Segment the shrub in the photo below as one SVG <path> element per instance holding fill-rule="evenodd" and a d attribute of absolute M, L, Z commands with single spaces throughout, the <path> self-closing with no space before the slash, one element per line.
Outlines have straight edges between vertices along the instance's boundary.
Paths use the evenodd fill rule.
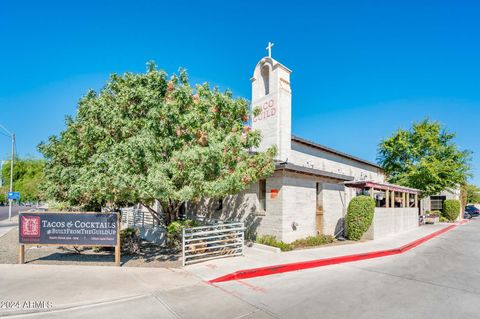
<path fill-rule="evenodd" d="M 440 217 L 442 214 L 442 212 L 438 210 L 435 210 L 430 213 L 430 214 L 433 218 L 433 216 Z"/>
<path fill-rule="evenodd" d="M 182 232 L 183 228 L 195 227 L 198 226 L 198 222 L 193 220 L 187 220 L 189 219 L 183 221 L 179 221 L 181 220 L 171 222 L 167 227 L 167 245 L 171 248 L 176 249 L 174 250 L 179 250 L 181 249 L 182 241 Z"/>
<path fill-rule="evenodd" d="M 450 221 L 446 218 L 442 216 L 440 216 L 439 221 L 442 222 L 448 222 Z"/>
<path fill-rule="evenodd" d="M 345 218 L 346 223 L 347 237 L 352 240 L 360 240 L 364 233 L 367 231 L 371 224 L 373 219 L 376 204 L 374 199 L 368 196 L 357 196 L 351 200 L 348 207 L 346 219 Z"/>
<path fill-rule="evenodd" d="M 460 213 L 461 208 L 461 204 L 459 200 L 455 200 L 451 199 L 452 200 L 445 200 L 444 203 L 443 207 L 444 207 L 442 216 L 449 220 L 449 221 L 453 221 L 457 219 Z"/>
<path fill-rule="evenodd" d="M 138 229 L 132 227 L 127 228 L 120 231 L 121 250 L 127 254 L 133 254 L 137 253 L 140 249 L 141 238 L 140 238 Z"/>
<path fill-rule="evenodd" d="M 310 236 L 303 239 L 299 239 L 290 244 L 293 245 L 295 249 L 296 248 L 313 247 L 327 244 L 332 243 L 336 240 L 335 239 L 334 237 L 330 235 L 320 235 L 316 236 Z"/>
<path fill-rule="evenodd" d="M 278 241 L 275 236 L 271 235 L 265 235 L 263 236 L 257 236 L 256 241 L 257 243 L 266 245 L 279 248 L 283 251 L 289 251 L 294 249 L 294 245 L 290 244 L 280 241 Z"/>

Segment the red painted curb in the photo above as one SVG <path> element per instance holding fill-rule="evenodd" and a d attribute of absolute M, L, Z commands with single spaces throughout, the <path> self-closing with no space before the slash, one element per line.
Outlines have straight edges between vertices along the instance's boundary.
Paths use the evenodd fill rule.
<path fill-rule="evenodd" d="M 357 254 L 334 257 L 301 262 L 290 263 L 256 268 L 241 270 L 207 281 L 210 283 L 214 283 L 230 281 L 270 275 L 306 269 L 351 262 L 382 257 L 400 254 L 412 249 L 431 239 L 467 222 L 460 222 L 456 224 L 451 225 L 400 247 L 390 249 Z"/>

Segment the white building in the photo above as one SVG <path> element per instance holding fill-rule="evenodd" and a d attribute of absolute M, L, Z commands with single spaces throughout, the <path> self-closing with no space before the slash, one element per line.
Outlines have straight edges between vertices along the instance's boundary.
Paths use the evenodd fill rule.
<path fill-rule="evenodd" d="M 460 188 L 455 189 L 448 189 L 441 192 L 435 195 L 430 196 L 423 199 L 422 200 L 421 208 L 424 215 L 428 211 L 442 211 L 444 207 L 444 200 L 460 200 L 461 194 Z"/>
<path fill-rule="evenodd" d="M 273 145 L 278 146 L 276 172 L 270 177 L 252 185 L 240 194 L 228 197 L 222 200 L 208 200 L 200 204 L 189 207 L 188 213 L 208 219 L 217 219 L 225 221 L 244 221 L 248 229 L 247 234 L 266 234 L 273 235 L 285 242 L 291 242 L 297 239 L 318 234 L 338 235 L 343 232 L 343 221 L 349 201 L 359 194 L 369 194 L 377 199 L 377 209 L 373 224 L 367 236 L 372 239 L 418 227 L 417 190 L 402 187 L 385 183 L 384 171 L 376 164 L 293 135 L 291 129 L 292 93 L 290 83 L 291 70 L 270 57 L 265 57 L 256 64 L 252 79 L 252 110 L 258 106 L 261 110 L 260 114 L 252 119 L 252 128 L 262 132 L 262 140 L 259 150 L 264 150 Z"/>

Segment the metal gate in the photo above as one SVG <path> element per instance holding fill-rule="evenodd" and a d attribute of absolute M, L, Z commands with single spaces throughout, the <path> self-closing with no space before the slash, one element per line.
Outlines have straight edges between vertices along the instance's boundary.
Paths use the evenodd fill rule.
<path fill-rule="evenodd" d="M 194 263 L 213 259 L 243 255 L 244 249 L 244 223 L 228 223 L 209 226 L 196 227 L 183 229 L 182 244 L 182 257 L 183 266 Z"/>
<path fill-rule="evenodd" d="M 125 208 L 121 210 L 121 226 L 124 227 L 150 228 L 160 227 L 160 226 L 157 220 L 155 220 L 149 212 L 145 212 L 139 209 L 135 208 Z"/>

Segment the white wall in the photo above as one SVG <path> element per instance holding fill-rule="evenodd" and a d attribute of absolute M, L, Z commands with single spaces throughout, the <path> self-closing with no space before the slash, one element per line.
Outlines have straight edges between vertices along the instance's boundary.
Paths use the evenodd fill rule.
<path fill-rule="evenodd" d="M 283 192 L 284 218 L 282 225 L 282 235 L 281 240 L 285 242 L 291 242 L 297 239 L 308 237 L 316 234 L 316 222 L 315 218 L 316 210 L 316 181 L 304 176 L 299 176 L 295 174 L 288 174 L 288 172 L 284 178 Z M 294 222 L 296 227 L 292 227 Z"/>
<path fill-rule="evenodd" d="M 459 200 L 460 198 L 460 189 L 447 189 L 438 194 L 440 196 L 446 196 L 446 199 L 450 199 Z"/>
<path fill-rule="evenodd" d="M 220 220 L 226 222 L 244 222 L 247 229 L 247 237 L 257 235 L 273 235 L 279 239 L 282 238 L 283 210 L 283 197 L 284 199 L 283 177 L 281 173 L 277 172 L 274 175 L 266 180 L 266 211 L 261 210 L 258 198 L 259 184 L 258 182 L 251 184 L 248 188 L 236 195 L 227 196 L 223 201 L 223 207 L 220 211 L 218 208 L 218 200 L 212 199 L 204 199 L 197 203 L 190 203 L 187 214 L 191 218 L 202 220 Z M 279 191 L 276 198 L 272 198 L 271 194 L 272 188 Z"/>
<path fill-rule="evenodd" d="M 258 115 L 254 117 L 252 113 L 252 129 L 261 131 L 262 139 L 258 150 L 263 151 L 274 144 L 277 148 L 277 159 L 284 161 L 289 158 L 289 152 L 291 148 L 291 99 L 290 76 L 291 71 L 273 59 L 266 57 L 259 61 L 255 68 L 252 80 L 252 111 L 258 107 L 262 112 Z M 265 83 L 268 82 L 269 92 L 265 94 Z M 264 81 L 267 77 L 269 81 Z"/>
<path fill-rule="evenodd" d="M 435 196 L 445 196 L 447 200 L 448 199 L 460 200 L 460 189 L 448 189 L 434 195 Z M 422 199 L 421 200 L 421 207 L 422 213 L 424 213 L 428 210 L 431 211 L 431 200 L 430 196 Z"/>
<path fill-rule="evenodd" d="M 343 226 L 343 220 L 346 213 L 346 209 L 348 205 L 347 201 L 347 197 L 345 194 L 345 186 L 341 184 L 337 184 L 323 183 L 323 198 L 324 220 L 324 226 L 323 233 L 327 235 L 336 235 L 342 230 Z"/>
<path fill-rule="evenodd" d="M 363 239 L 377 239 L 386 237 L 391 235 L 418 228 L 418 208 L 375 208 L 374 218 L 371 226 L 368 231 L 364 234 Z"/>
<path fill-rule="evenodd" d="M 337 173 L 354 177 L 357 180 L 367 179 L 382 182 L 385 180 L 384 174 L 379 168 L 352 160 L 341 156 L 296 142 L 292 140 L 292 149 L 290 152 L 289 162 L 302 166 L 312 167 L 316 169 Z"/>
<path fill-rule="evenodd" d="M 324 216 L 323 225 L 323 234 L 330 235 L 334 235 L 343 225 L 343 218 L 345 214 L 347 205 L 344 185 L 334 183 L 325 179 L 286 172 L 282 180 L 283 184 L 281 194 L 281 202 L 282 206 L 283 215 L 281 236 L 278 238 L 285 242 L 291 242 L 295 240 L 317 235 L 316 219 L 317 191 L 317 183 L 322 183 L 322 191 Z M 267 207 L 267 215 L 273 212 Z"/>
<path fill-rule="evenodd" d="M 248 229 L 248 235 L 254 234 L 261 235 L 272 235 L 285 242 L 289 242 L 317 234 L 316 225 L 316 182 L 321 182 L 323 186 L 324 227 L 323 234 L 333 235 L 339 230 L 348 205 L 344 185 L 338 184 L 318 178 L 292 173 L 287 173 L 276 172 L 273 176 L 267 179 L 266 211 L 259 211 L 258 190 L 258 183 L 254 183 L 247 189 L 237 195 L 229 196 L 223 200 L 223 210 L 218 210 L 218 200 L 203 200 L 198 203 L 189 205 L 188 214 L 192 218 L 229 221 L 243 221 Z M 272 189 L 278 190 L 278 195 L 272 199 Z"/>

